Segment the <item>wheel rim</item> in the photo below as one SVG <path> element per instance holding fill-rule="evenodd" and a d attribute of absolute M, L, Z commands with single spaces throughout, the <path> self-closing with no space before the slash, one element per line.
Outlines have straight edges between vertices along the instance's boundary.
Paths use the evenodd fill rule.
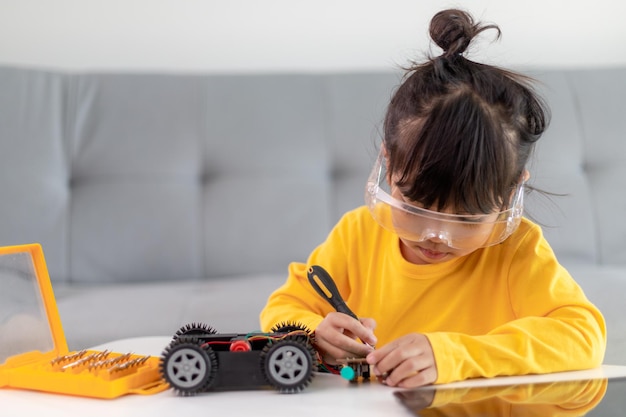
<path fill-rule="evenodd" d="M 207 362 L 199 351 L 189 348 L 181 348 L 172 354 L 166 365 L 166 370 L 170 380 L 175 385 L 181 388 L 192 388 L 202 383 L 208 372 L 207 367 Z"/>
<path fill-rule="evenodd" d="M 304 377 L 305 379 L 310 368 L 309 361 L 306 355 L 302 350 L 292 346 L 280 346 L 274 351 L 268 361 L 268 370 L 272 378 L 285 385 L 291 385 L 299 383 Z"/>

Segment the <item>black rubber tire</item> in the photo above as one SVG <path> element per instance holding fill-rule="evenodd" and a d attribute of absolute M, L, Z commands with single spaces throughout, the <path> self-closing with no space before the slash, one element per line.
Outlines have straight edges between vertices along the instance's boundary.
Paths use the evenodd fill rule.
<path fill-rule="evenodd" d="M 266 379 L 269 384 L 282 393 L 294 393 L 299 392 L 309 385 L 313 377 L 314 365 L 314 349 L 304 336 L 299 337 L 287 337 L 267 345 L 263 350 L 261 354 L 261 366 Z"/>
<path fill-rule="evenodd" d="M 191 395 L 208 390 L 212 383 L 217 372 L 218 366 L 216 354 L 209 346 L 205 346 L 196 338 L 186 336 L 182 338 L 174 339 L 162 354 L 160 362 L 160 371 L 162 376 L 173 389 L 179 394 L 185 396 Z"/>

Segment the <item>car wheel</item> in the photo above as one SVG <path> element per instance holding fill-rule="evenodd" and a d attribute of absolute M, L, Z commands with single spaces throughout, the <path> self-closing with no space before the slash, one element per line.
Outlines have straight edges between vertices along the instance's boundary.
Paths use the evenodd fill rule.
<path fill-rule="evenodd" d="M 162 355 L 160 363 L 160 370 L 163 377 L 173 389 L 174 389 L 181 395 L 192 395 L 199 392 L 205 391 L 211 386 L 217 371 L 218 365 L 215 353 L 209 346 L 204 346 L 197 338 L 186 337 L 173 340 Z"/>
<path fill-rule="evenodd" d="M 261 356 L 263 371 L 268 383 L 283 393 L 294 393 L 300 391 L 310 384 L 313 376 L 313 359 L 314 355 L 313 348 L 301 337 L 297 338 L 286 338 L 279 340 L 267 345 L 263 350 Z"/>

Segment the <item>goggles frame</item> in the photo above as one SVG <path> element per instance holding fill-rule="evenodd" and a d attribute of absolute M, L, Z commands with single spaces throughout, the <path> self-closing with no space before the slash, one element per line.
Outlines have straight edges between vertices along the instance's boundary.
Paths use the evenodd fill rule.
<path fill-rule="evenodd" d="M 476 249 L 495 245 L 500 243 L 510 236 L 519 226 L 523 213 L 524 186 L 526 181 L 521 181 L 514 192 L 508 210 L 486 214 L 458 214 L 444 213 L 415 206 L 394 198 L 382 185 L 389 187 L 386 173 L 385 156 L 381 150 L 368 179 L 365 189 L 365 201 L 374 219 L 384 228 L 396 233 L 400 237 L 415 242 L 421 242 L 433 239 L 444 242 L 447 246 L 457 249 Z M 417 227 L 411 231 L 397 226 L 394 221 L 394 213 L 415 218 Z M 484 237 L 484 241 L 476 243 L 480 236 Z M 481 232 L 477 232 L 476 226 L 480 226 Z"/>

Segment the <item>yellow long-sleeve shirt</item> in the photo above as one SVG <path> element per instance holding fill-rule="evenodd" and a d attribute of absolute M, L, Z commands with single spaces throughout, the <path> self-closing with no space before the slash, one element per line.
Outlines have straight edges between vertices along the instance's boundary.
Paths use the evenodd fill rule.
<path fill-rule="evenodd" d="M 427 336 L 433 349 L 438 373 L 437 384 L 477 377 L 552 372 L 590 368 L 601 364 L 606 346 L 606 330 L 603 317 L 564 268 L 557 261 L 540 228 L 527 219 L 523 219 L 517 231 L 501 244 L 475 251 L 469 255 L 439 264 L 419 265 L 406 261 L 401 254 L 398 236 L 382 228 L 373 219 L 365 206 L 345 214 L 325 241 L 312 252 L 306 264 L 291 263 L 286 283 L 272 294 L 261 314 L 261 327 L 266 331 L 278 323 L 289 321 L 299 322 L 313 330 L 333 308 L 314 291 L 306 276 L 308 265 L 321 265 L 329 272 L 346 302 L 358 316 L 374 318 L 377 324 L 375 332 L 380 346 L 409 333 L 422 333 Z"/>

